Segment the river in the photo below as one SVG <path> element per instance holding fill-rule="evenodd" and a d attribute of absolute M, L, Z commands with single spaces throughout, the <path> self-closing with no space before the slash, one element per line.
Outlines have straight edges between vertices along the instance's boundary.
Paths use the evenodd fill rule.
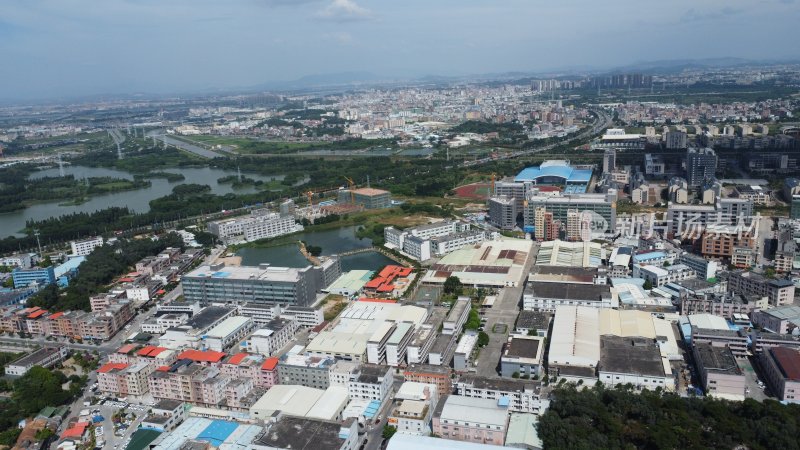
<path fill-rule="evenodd" d="M 127 207 L 136 212 L 148 212 L 150 200 L 170 194 L 175 185 L 192 183 L 210 185 L 213 193 L 219 195 L 231 193 L 252 193 L 257 190 L 252 185 L 234 189 L 231 184 L 218 184 L 217 179 L 225 176 L 236 175 L 236 171 L 231 171 L 204 167 L 202 168 L 169 168 L 162 171 L 184 174 L 185 180 L 176 182 L 169 182 L 162 178 L 153 178 L 149 187 L 137 190 L 125 191 L 93 196 L 85 203 L 78 205 L 61 206 L 66 200 L 34 204 L 23 210 L 0 214 L 0 239 L 12 235 L 19 235 L 27 220 L 39 220 L 79 212 L 92 212 L 114 206 Z M 130 173 L 113 169 L 78 166 L 64 166 L 64 175 L 72 175 L 78 179 L 92 177 L 109 177 L 134 179 Z M 29 179 L 59 176 L 59 168 L 52 168 L 33 173 Z M 242 173 L 248 178 L 264 181 L 281 180 L 283 176 L 266 176 L 249 173 Z"/>
<path fill-rule="evenodd" d="M 370 239 L 358 239 L 355 233 L 357 229 L 354 225 L 331 230 L 299 233 L 291 237 L 296 241 L 303 240 L 309 245 L 322 247 L 322 255 L 330 255 L 360 248 L 370 247 L 372 243 Z M 302 255 L 296 242 L 273 247 L 263 248 L 246 247 L 239 250 L 237 255 L 242 257 L 242 265 L 257 265 L 261 263 L 269 263 L 276 266 L 291 267 L 306 267 L 309 263 Z M 356 269 L 367 270 L 377 270 L 388 264 L 395 264 L 392 260 L 377 252 L 366 252 L 342 257 L 342 270 L 347 271 Z"/>

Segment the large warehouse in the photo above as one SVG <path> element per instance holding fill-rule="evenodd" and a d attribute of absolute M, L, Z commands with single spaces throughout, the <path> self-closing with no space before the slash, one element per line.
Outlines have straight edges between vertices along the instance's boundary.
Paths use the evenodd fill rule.
<path fill-rule="evenodd" d="M 422 282 L 428 284 L 443 284 L 449 276 L 455 276 L 459 278 L 462 284 L 469 286 L 495 288 L 520 286 L 524 281 L 527 274 L 526 269 L 532 257 L 533 240 L 507 239 L 488 241 L 476 246 L 459 249 L 443 257 L 426 272 Z"/>
<path fill-rule="evenodd" d="M 631 383 L 637 387 L 675 389 L 674 381 L 669 360 L 681 358 L 672 324 L 643 311 L 575 306 L 557 306 L 555 315 L 548 359 L 550 376 L 575 381 L 582 380 L 591 383 L 598 379 L 608 385 Z"/>
<path fill-rule="evenodd" d="M 383 301 L 379 299 L 363 299 L 351 303 L 342 312 L 330 328 L 319 333 L 306 347 L 306 351 L 312 354 L 330 356 L 342 359 L 366 362 L 367 349 L 370 342 L 378 342 L 378 348 L 375 349 L 382 363 L 387 351 L 402 351 L 406 348 L 399 349 L 387 348 L 393 346 L 392 335 L 405 327 L 398 327 L 404 322 L 417 327 L 427 319 L 427 309 L 410 305 L 404 305 L 391 301 Z M 403 344 L 408 345 L 407 339 Z"/>

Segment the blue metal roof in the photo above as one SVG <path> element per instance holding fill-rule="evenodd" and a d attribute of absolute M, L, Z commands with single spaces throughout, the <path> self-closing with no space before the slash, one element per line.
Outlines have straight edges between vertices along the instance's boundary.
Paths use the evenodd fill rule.
<path fill-rule="evenodd" d="M 562 178 L 565 183 L 588 183 L 592 175 L 592 170 L 586 169 L 575 169 L 568 165 L 548 165 L 544 166 L 530 167 L 523 170 L 516 176 L 515 181 L 519 182 L 530 181 L 537 181 L 539 178 L 550 177 Z"/>
<path fill-rule="evenodd" d="M 666 258 L 666 254 L 664 252 L 657 251 L 653 252 L 649 252 L 640 254 L 633 255 L 634 262 L 646 261 L 656 259 Z"/>

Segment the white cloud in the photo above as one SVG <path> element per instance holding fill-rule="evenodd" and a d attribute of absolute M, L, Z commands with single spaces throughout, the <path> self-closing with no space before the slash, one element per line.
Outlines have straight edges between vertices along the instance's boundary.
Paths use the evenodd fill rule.
<path fill-rule="evenodd" d="M 353 0 L 334 0 L 319 12 L 318 11 L 317 17 L 327 20 L 342 22 L 365 20 L 372 19 L 373 13 L 369 10 L 359 5 Z"/>

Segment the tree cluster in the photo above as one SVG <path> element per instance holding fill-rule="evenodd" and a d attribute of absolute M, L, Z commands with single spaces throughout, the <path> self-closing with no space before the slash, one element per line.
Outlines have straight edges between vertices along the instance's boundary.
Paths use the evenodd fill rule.
<path fill-rule="evenodd" d="M 762 403 L 751 399 L 735 402 L 710 398 L 683 398 L 676 394 L 657 391 L 634 392 L 630 386 L 610 390 L 599 385 L 593 388 L 580 390 L 573 386 L 563 386 L 555 389 L 550 407 L 540 419 L 538 433 L 546 449 L 564 448 L 577 449 L 721 449 L 747 448 L 755 450 L 782 449 L 800 449 L 800 404 L 784 405 L 768 399 Z"/>
<path fill-rule="evenodd" d="M 28 300 L 27 305 L 32 306 L 38 306 L 52 311 L 73 310 L 90 310 L 89 297 L 101 292 L 114 278 L 123 274 L 134 264 L 143 257 L 155 255 L 168 247 L 182 247 L 183 243 L 181 237 L 172 233 L 155 240 L 144 239 L 138 240 L 121 239 L 113 244 L 107 244 L 94 250 L 79 267 L 77 276 L 71 280 L 69 285 L 63 292 L 54 284 L 49 285 Z"/>

